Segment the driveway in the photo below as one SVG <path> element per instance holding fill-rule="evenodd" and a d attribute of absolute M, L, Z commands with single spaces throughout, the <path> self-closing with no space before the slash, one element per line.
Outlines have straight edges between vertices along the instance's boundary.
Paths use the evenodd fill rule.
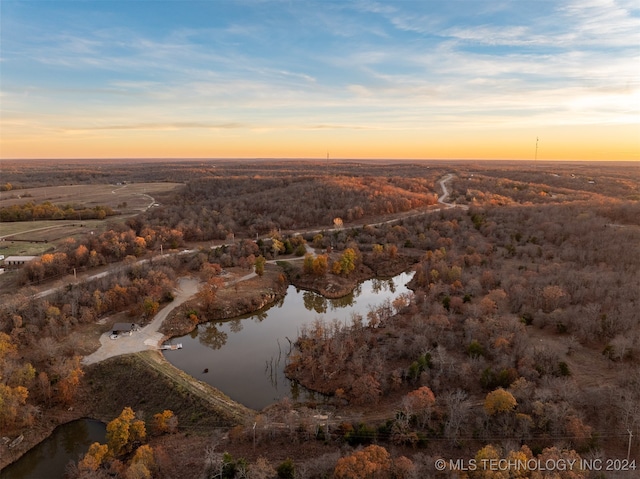
<path fill-rule="evenodd" d="M 134 332 L 130 335 L 126 334 L 122 335 L 116 340 L 110 339 L 111 331 L 107 331 L 101 336 L 100 341 L 101 345 L 97 351 L 83 358 L 82 363 L 88 365 L 102 361 L 111 357 L 138 352 L 151 349 L 158 349 L 163 336 L 159 331 L 160 327 L 171 311 L 180 305 L 198 292 L 199 280 L 192 278 L 181 278 L 178 283 L 178 286 L 175 292 L 176 296 L 173 302 L 159 312 L 151 322 L 139 330 Z"/>

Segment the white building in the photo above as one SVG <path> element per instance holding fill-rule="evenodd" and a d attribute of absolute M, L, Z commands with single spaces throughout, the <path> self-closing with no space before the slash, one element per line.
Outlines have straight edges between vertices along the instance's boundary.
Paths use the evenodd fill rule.
<path fill-rule="evenodd" d="M 39 257 L 35 256 L 7 256 L 3 261 L 3 265 L 8 268 L 18 268 L 29 262 Z"/>

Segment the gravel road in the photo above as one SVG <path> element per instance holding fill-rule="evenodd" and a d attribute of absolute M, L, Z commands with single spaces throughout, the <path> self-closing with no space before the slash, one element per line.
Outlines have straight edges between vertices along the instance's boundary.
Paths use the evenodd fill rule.
<path fill-rule="evenodd" d="M 160 311 L 150 323 L 138 331 L 133 332 L 130 336 L 127 334 L 121 335 L 118 339 L 114 340 L 110 339 L 111 331 L 108 331 L 101 336 L 100 341 L 101 345 L 97 351 L 83 358 L 82 363 L 87 365 L 99 362 L 112 357 L 152 349 L 158 349 L 163 336 L 159 331 L 161 325 L 171 311 L 197 293 L 199 284 L 198 280 L 193 278 L 181 278 L 178 283 L 178 286 L 175 292 L 176 295 L 174 301 L 169 305 Z"/>

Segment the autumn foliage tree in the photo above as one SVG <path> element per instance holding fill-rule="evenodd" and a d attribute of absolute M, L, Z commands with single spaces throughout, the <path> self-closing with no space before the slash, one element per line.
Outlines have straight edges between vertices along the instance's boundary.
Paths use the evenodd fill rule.
<path fill-rule="evenodd" d="M 156 468 L 156 464 L 154 452 L 150 446 L 145 444 L 137 448 L 129 466 L 126 475 L 127 479 L 131 478 L 142 479 L 151 479 Z"/>
<path fill-rule="evenodd" d="M 146 434 L 144 422 L 136 418 L 132 409 L 126 406 L 121 414 L 107 425 L 107 444 L 94 443 L 90 446 L 88 451 L 75 467 L 69 467 L 67 476 L 71 479 L 84 479 L 104 477 L 115 474 L 126 479 L 150 479 L 158 477 L 159 470 L 156 452 L 149 444 L 140 444 L 146 439 Z M 177 419 L 170 410 L 166 410 L 161 413 L 154 415 L 154 428 L 169 432 L 177 423 Z"/>
<path fill-rule="evenodd" d="M 410 392 L 403 398 L 402 402 L 403 408 L 406 414 L 415 418 L 417 420 L 419 427 L 425 427 L 431 417 L 432 411 L 436 401 L 433 393 L 429 387 L 423 386 Z"/>
<path fill-rule="evenodd" d="M 265 266 L 266 262 L 265 258 L 261 255 L 255 259 L 254 269 L 255 267 L 255 272 L 258 276 L 262 276 L 264 273 Z"/>
<path fill-rule="evenodd" d="M 74 356 L 73 358 L 63 361 L 58 368 L 62 377 L 58 383 L 57 386 L 59 400 L 65 405 L 71 404 L 75 398 L 81 379 L 84 375 L 80 363 L 81 356 Z"/>
<path fill-rule="evenodd" d="M 303 266 L 303 271 L 307 274 L 312 274 L 316 276 L 323 276 L 328 270 L 328 255 L 319 255 L 314 258 L 312 254 L 307 254 L 304 259 Z"/>
<path fill-rule="evenodd" d="M 201 286 L 197 294 L 197 297 L 200 302 L 202 307 L 204 311 L 209 312 L 213 310 L 215 306 L 215 301 L 217 294 L 218 290 L 223 286 L 224 282 L 222 278 L 216 277 L 212 277 L 205 283 Z"/>
<path fill-rule="evenodd" d="M 161 413 L 158 413 L 153 416 L 153 426 L 154 432 L 158 434 L 171 433 L 176 432 L 178 424 L 178 419 L 171 410 L 165 410 Z"/>
<path fill-rule="evenodd" d="M 136 419 L 134 411 L 129 407 L 125 407 L 120 415 L 109 423 L 108 422 L 106 438 L 110 453 L 116 457 L 131 452 L 136 442 L 142 442 L 146 437 L 146 430 L 144 421 Z"/>
<path fill-rule="evenodd" d="M 484 403 L 484 408 L 487 413 L 492 416 L 501 413 L 511 412 L 517 406 L 517 401 L 511 393 L 501 388 L 499 388 L 487 394 Z"/>
<path fill-rule="evenodd" d="M 26 407 L 29 394 L 28 388 L 35 377 L 35 370 L 29 363 L 19 364 L 18 349 L 10 336 L 0 331 L 0 425 L 3 429 L 29 423 L 31 419 L 31 411 Z"/>
<path fill-rule="evenodd" d="M 101 466 L 108 453 L 108 446 L 95 442 L 90 446 L 88 451 L 78 464 L 79 471 L 97 471 Z"/>
<path fill-rule="evenodd" d="M 371 445 L 350 455 L 339 459 L 334 470 L 334 477 L 337 479 L 388 479 L 392 466 L 391 456 L 383 446 Z"/>
<path fill-rule="evenodd" d="M 353 272 L 357 266 L 358 256 L 357 252 L 352 248 L 347 248 L 336 262 L 333 263 L 332 268 L 332 272 L 335 274 L 341 274 L 347 276 Z"/>

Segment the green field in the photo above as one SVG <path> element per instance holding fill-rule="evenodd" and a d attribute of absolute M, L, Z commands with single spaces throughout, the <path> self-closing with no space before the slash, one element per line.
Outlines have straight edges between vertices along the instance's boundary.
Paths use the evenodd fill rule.
<path fill-rule="evenodd" d="M 70 237 L 81 237 L 91 233 L 99 234 L 107 229 L 108 225 L 115 221 L 120 221 L 147 209 L 157 201 L 152 195 L 173 190 L 181 185 L 180 183 L 130 183 L 122 185 L 81 185 L 46 187 L 26 189 L 4 194 L 0 197 L 0 207 L 30 202 L 37 203 L 48 201 L 54 204 L 70 204 L 81 205 L 85 207 L 109 206 L 121 214 L 104 220 L 47 220 L 16 222 L 0 222 L 0 254 L 7 256 L 12 255 L 40 255 L 55 248 L 58 241 Z"/>
<path fill-rule="evenodd" d="M 107 220 L 92 220 L 83 222 L 62 220 L 58 221 L 49 220 L 45 221 L 14 222 L 6 223 L 0 223 L 0 254 L 7 255 L 40 255 L 55 248 L 56 242 L 64 238 L 84 236 L 92 231 L 99 233 L 106 228 Z"/>
<path fill-rule="evenodd" d="M 34 256 L 41 255 L 50 250 L 54 249 L 54 245 L 50 244 L 40 243 L 20 242 L 0 241 L 0 254 L 5 256 L 18 255 L 25 255 Z"/>

